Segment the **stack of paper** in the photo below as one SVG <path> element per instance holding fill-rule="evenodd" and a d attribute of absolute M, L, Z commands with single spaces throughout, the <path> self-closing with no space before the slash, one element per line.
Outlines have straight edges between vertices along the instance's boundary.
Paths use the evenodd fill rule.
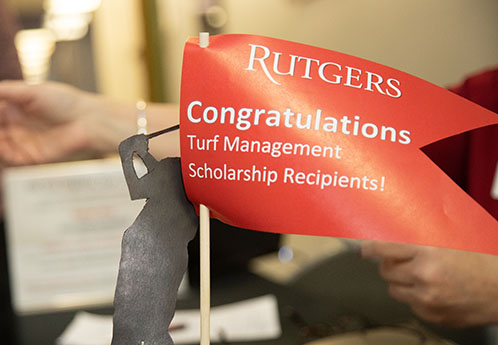
<path fill-rule="evenodd" d="M 277 301 L 274 295 L 266 295 L 260 297 L 216 307 L 211 309 L 211 338 L 212 342 L 227 341 L 252 341 L 278 338 L 281 334 L 281 329 Z M 95 315 L 84 312 L 79 312 L 57 341 L 57 345 L 109 345 L 112 337 L 112 316 Z M 200 310 L 178 310 L 170 326 L 170 332 L 175 344 L 199 343 L 200 339 Z"/>

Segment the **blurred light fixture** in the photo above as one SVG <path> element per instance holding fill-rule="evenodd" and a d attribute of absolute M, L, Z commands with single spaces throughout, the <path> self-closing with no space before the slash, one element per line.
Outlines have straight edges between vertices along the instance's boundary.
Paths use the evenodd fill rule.
<path fill-rule="evenodd" d="M 101 4 L 101 0 L 44 0 L 44 10 L 48 13 L 62 15 L 66 14 L 85 13 L 89 13 L 93 12 L 99 8 Z"/>
<path fill-rule="evenodd" d="M 227 22 L 228 20 L 228 15 L 225 9 L 222 7 L 218 5 L 211 5 L 213 6 L 209 6 L 205 12 L 205 17 L 207 24 L 213 28 L 218 29 L 222 28 Z"/>
<path fill-rule="evenodd" d="M 288 263 L 293 260 L 294 256 L 294 252 L 293 252 L 292 248 L 291 248 L 287 246 L 281 246 L 278 252 L 278 258 L 281 263 Z"/>
<path fill-rule="evenodd" d="M 16 34 L 15 43 L 18 53 L 20 62 L 25 80 L 30 83 L 39 83 L 45 81 L 48 75 L 50 64 L 50 59 L 55 47 L 55 39 L 53 33 L 47 29 L 31 29 L 29 30 L 21 30 Z"/>
<path fill-rule="evenodd" d="M 92 13 L 99 8 L 101 4 L 101 0 L 44 0 L 44 7 L 45 12 L 44 19 L 44 27 L 52 30 L 55 36 L 57 41 L 70 40 L 77 40 L 82 38 L 87 34 L 89 25 L 92 19 Z"/>
<path fill-rule="evenodd" d="M 91 14 L 87 13 L 82 13 L 62 14 L 64 15 L 46 13 L 44 16 L 44 21 L 43 26 L 53 32 L 57 41 L 62 41 L 77 40 L 82 38 L 88 33 L 88 26 L 91 20 Z"/>

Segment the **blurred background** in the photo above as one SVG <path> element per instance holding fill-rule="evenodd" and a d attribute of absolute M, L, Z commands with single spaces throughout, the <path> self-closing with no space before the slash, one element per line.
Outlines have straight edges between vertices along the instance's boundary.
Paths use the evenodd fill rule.
<path fill-rule="evenodd" d="M 183 45 L 188 36 L 197 36 L 199 31 L 208 31 L 212 34 L 245 33 L 269 36 L 317 46 L 368 59 L 406 72 L 446 88 L 462 81 L 468 75 L 498 64 L 498 1 L 494 0 L 415 0 L 400 1 L 386 0 L 270 0 L 9 0 L 14 14 L 18 16 L 21 29 L 15 37 L 25 79 L 33 83 L 52 80 L 65 82 L 86 90 L 98 92 L 116 99 L 134 102 L 139 99 L 162 102 L 179 102 L 179 96 Z M 342 244 L 330 239 L 285 236 L 282 242 L 284 247 L 278 260 L 276 255 L 256 260 L 252 270 L 282 282 L 308 262 L 342 248 Z"/>
<path fill-rule="evenodd" d="M 368 59 L 406 72 L 444 87 L 457 83 L 467 75 L 498 63 L 497 23 L 498 2 L 494 0 L 467 1 L 463 0 L 420 1 L 364 0 L 348 1 L 338 0 L 75 0 L 8 0 L 19 16 L 23 30 L 18 35 L 18 47 L 24 66 L 25 77 L 32 80 L 51 79 L 65 81 L 85 89 L 97 91 L 116 98 L 134 101 L 139 98 L 178 102 L 182 49 L 187 36 L 197 35 L 199 31 L 208 31 L 212 34 L 233 33 L 246 33 L 276 37 L 330 49 Z"/>
<path fill-rule="evenodd" d="M 498 0 L 407 0 L 403 1 L 385 0 L 154 0 L 9 0 L 10 7 L 19 20 L 19 30 L 16 36 L 16 45 L 26 81 L 33 83 L 54 80 L 71 84 L 85 90 L 101 93 L 115 99 L 134 102 L 140 100 L 179 103 L 181 64 L 184 43 L 189 36 L 197 36 L 200 31 L 207 31 L 212 34 L 243 33 L 270 36 L 334 50 L 366 59 L 398 69 L 444 87 L 449 87 L 463 81 L 467 75 L 498 65 Z M 306 267 L 345 248 L 347 244 L 338 240 L 287 235 L 282 238 L 280 252 L 255 259 L 251 264 L 252 271 L 273 281 L 285 283 Z"/>

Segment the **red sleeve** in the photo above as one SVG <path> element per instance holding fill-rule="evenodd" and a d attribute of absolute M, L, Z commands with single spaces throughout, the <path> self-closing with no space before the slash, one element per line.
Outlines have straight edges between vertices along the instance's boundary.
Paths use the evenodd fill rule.
<path fill-rule="evenodd" d="M 497 173 L 498 159 L 498 125 L 482 128 L 443 140 L 423 148 L 424 152 L 445 172 L 496 218 L 498 218 L 498 200 L 492 198 L 491 191 L 493 182 Z M 450 90 L 494 112 L 498 112 L 498 69 L 492 69 L 469 78 L 462 84 Z"/>

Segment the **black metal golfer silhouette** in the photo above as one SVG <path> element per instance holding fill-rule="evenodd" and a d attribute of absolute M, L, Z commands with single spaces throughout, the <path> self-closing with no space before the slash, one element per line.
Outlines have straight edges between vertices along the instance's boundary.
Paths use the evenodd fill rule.
<path fill-rule="evenodd" d="M 178 289 L 187 267 L 187 244 L 195 235 L 198 225 L 198 219 L 193 207 L 186 198 L 183 185 L 179 158 L 168 158 L 158 161 L 148 152 L 148 139 L 172 129 L 168 129 L 148 135 L 135 135 L 123 141 L 118 147 L 126 180 L 132 200 L 146 198 L 146 204 L 134 222 L 124 233 L 122 243 L 122 251 L 114 303 L 113 334 L 112 345 L 155 345 L 174 344 L 167 330 L 174 314 Z M 138 177 L 133 165 L 133 157 L 135 153 L 142 159 L 148 171 L 143 177 Z"/>

